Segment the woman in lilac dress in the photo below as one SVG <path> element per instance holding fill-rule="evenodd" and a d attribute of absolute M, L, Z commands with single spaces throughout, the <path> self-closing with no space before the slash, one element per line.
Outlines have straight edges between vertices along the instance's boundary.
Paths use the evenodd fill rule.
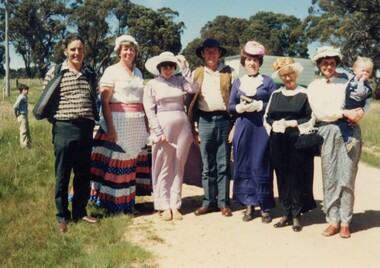
<path fill-rule="evenodd" d="M 258 206 L 261 210 L 262 223 L 269 223 L 273 220 L 269 212 L 275 205 L 273 193 L 273 172 L 269 158 L 269 137 L 263 125 L 263 117 L 266 106 L 272 93 L 276 88 L 274 81 L 269 76 L 261 75 L 259 69 L 263 62 L 263 57 L 265 53 L 265 49 L 260 43 L 253 41 L 248 41 L 241 51 L 241 63 L 245 68 L 247 74 L 234 82 L 230 96 L 229 111 L 236 117 L 233 141 L 234 169 L 234 175 L 233 198 L 237 201 L 248 206 L 242 221 L 250 221 L 253 219 L 254 207 Z"/>
<path fill-rule="evenodd" d="M 191 72 L 184 56 L 176 56 L 170 52 L 164 52 L 159 55 L 149 59 L 146 63 L 145 66 L 148 71 L 157 77 L 149 81 L 144 90 L 143 103 L 148 119 L 153 138 L 152 153 L 152 178 L 154 198 L 154 209 L 160 211 L 163 220 L 181 220 L 182 216 L 179 211 L 182 201 L 181 194 L 185 163 L 187 158 L 190 146 L 193 141 L 192 133 L 188 117 L 184 111 L 184 93 L 195 93 L 199 90 L 197 84 L 191 76 Z M 182 77 L 173 75 L 182 71 Z"/>

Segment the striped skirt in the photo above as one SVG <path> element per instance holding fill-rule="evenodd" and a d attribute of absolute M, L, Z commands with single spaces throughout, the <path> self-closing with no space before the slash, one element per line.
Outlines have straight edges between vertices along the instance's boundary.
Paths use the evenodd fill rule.
<path fill-rule="evenodd" d="M 91 157 L 91 187 L 90 200 L 98 206 L 106 209 L 110 212 L 121 212 L 129 210 L 135 203 L 135 199 L 136 195 L 151 195 L 152 189 L 150 176 L 151 154 L 145 143 L 146 139 L 146 131 L 144 117 L 135 115 L 142 111 L 133 112 L 128 107 L 128 112 L 123 111 L 123 106 L 117 105 L 111 105 L 112 114 L 117 135 L 117 142 L 111 142 L 107 140 L 107 134 L 101 124 L 95 136 L 93 149 Z"/>

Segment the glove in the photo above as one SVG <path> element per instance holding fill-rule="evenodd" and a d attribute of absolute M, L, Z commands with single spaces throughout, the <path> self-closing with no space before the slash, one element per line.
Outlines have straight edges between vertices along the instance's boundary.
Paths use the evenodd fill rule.
<path fill-rule="evenodd" d="M 240 103 L 236 105 L 235 108 L 237 112 L 238 113 L 242 113 L 246 111 L 247 109 L 247 107 L 249 104 Z"/>
<path fill-rule="evenodd" d="M 285 120 L 285 127 L 294 127 L 298 126 L 298 124 L 296 120 Z"/>
<path fill-rule="evenodd" d="M 260 101 L 253 100 L 251 103 L 247 104 L 247 107 L 246 111 L 248 112 L 261 111 L 263 106 L 263 102 L 261 101 Z"/>
<path fill-rule="evenodd" d="M 273 122 L 272 127 L 272 131 L 276 133 L 284 133 L 286 128 L 285 124 L 285 120 L 283 119 L 276 121 Z"/>

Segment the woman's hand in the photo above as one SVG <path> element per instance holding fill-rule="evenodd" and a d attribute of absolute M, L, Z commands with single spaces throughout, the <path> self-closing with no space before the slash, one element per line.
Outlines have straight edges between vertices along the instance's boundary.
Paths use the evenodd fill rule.
<path fill-rule="evenodd" d="M 186 58 L 182 55 L 177 55 L 176 57 L 179 63 L 181 69 L 185 69 L 183 68 L 188 67 L 188 64 Z"/>
<path fill-rule="evenodd" d="M 235 129 L 235 125 L 234 125 L 229 133 L 228 138 L 228 142 L 231 143 L 232 143 Z"/>
<path fill-rule="evenodd" d="M 164 134 L 162 135 L 158 138 L 158 142 L 161 143 L 168 143 L 168 141 L 165 135 Z"/>
<path fill-rule="evenodd" d="M 199 135 L 197 132 L 194 132 L 193 135 L 193 140 L 195 144 L 200 144 L 200 140 Z"/>
<path fill-rule="evenodd" d="M 365 113 L 364 112 L 362 108 L 355 108 L 357 109 L 344 110 L 343 115 L 346 118 L 351 122 L 357 124 L 361 120 Z"/>
<path fill-rule="evenodd" d="M 107 136 L 107 140 L 111 142 L 117 142 L 117 137 L 115 128 L 112 124 L 112 126 L 108 128 Z"/>

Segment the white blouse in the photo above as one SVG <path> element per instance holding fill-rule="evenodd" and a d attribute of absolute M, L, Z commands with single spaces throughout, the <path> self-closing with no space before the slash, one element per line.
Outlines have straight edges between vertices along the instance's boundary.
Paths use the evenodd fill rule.
<path fill-rule="evenodd" d="M 316 117 L 318 121 L 327 122 L 333 122 L 343 117 L 343 113 L 345 102 L 345 91 L 348 81 L 346 78 L 333 77 L 329 81 L 324 78 L 316 79 L 310 83 L 307 89 L 308 99 L 313 112 Z"/>
<path fill-rule="evenodd" d="M 101 86 L 107 86 L 113 88 L 113 93 L 110 102 L 113 103 L 117 102 L 126 103 L 142 103 L 143 94 L 144 82 L 141 71 L 134 66 L 133 69 L 132 77 L 130 77 L 125 69 L 118 63 L 108 67 L 101 78 L 99 84 Z"/>

